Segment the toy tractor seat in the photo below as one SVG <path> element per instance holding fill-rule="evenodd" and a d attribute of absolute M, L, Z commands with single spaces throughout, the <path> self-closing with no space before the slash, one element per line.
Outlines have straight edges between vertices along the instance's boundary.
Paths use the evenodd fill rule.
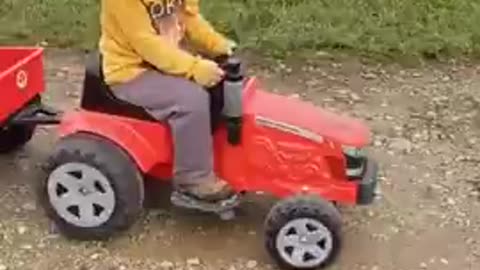
<path fill-rule="evenodd" d="M 137 119 L 147 121 L 157 121 L 144 108 L 119 99 L 114 96 L 110 88 L 106 83 L 104 79 L 104 75 L 102 65 L 102 57 L 100 53 L 96 51 L 87 56 L 85 75 L 83 86 L 83 92 L 81 102 L 81 108 L 89 111 L 103 113 Z M 221 121 L 222 120 L 223 98 L 223 84 L 214 87 L 219 89 L 205 90 L 210 93 L 210 106 L 212 129 L 212 133 Z"/>
<path fill-rule="evenodd" d="M 117 98 L 113 95 L 109 86 L 105 83 L 102 65 L 102 58 L 98 51 L 89 55 L 87 59 L 83 89 L 83 95 L 81 101 L 81 108 L 90 111 L 115 115 L 149 121 L 157 121 L 143 108 L 121 100 Z"/>

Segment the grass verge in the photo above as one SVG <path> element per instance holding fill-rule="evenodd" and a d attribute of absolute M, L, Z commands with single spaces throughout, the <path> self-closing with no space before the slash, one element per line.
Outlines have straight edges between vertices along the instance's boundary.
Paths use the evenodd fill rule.
<path fill-rule="evenodd" d="M 467 0 L 277 0 L 202 0 L 203 12 L 219 29 L 238 40 L 243 48 L 280 56 L 313 50 L 338 50 L 363 55 L 395 57 L 400 56 L 416 56 L 434 58 L 441 56 L 467 55 L 472 56 L 480 56 L 480 2 Z M 34 43 L 44 41 L 53 46 L 64 47 L 90 48 L 96 45 L 98 36 L 98 20 L 99 0 L 0 0 L 0 44 Z"/>

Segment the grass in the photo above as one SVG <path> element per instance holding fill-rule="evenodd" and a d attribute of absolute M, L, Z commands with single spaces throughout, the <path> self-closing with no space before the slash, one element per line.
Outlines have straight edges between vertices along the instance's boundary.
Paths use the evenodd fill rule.
<path fill-rule="evenodd" d="M 337 50 L 351 52 L 355 54 L 382 56 L 416 56 L 434 58 L 441 56 L 455 56 L 459 55 L 480 56 L 480 1 L 464 0 L 296 0 L 203 0 L 202 6 L 205 14 L 220 30 L 235 38 L 246 49 L 282 56 L 301 51 L 320 50 Z M 98 34 L 98 20 L 99 0 L 0 0 L 0 44 L 46 42 L 55 46 L 89 48 L 96 45 Z"/>

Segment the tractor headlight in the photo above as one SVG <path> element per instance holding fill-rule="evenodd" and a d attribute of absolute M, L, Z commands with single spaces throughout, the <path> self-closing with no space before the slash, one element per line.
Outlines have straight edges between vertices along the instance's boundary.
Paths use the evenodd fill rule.
<path fill-rule="evenodd" d="M 353 178 L 361 177 L 362 173 L 363 173 L 366 159 L 366 153 L 365 149 L 352 147 L 343 147 L 343 151 L 346 158 L 347 166 L 346 170 L 347 172 L 347 176 Z"/>
<path fill-rule="evenodd" d="M 344 154 L 353 158 L 361 158 L 366 156 L 365 150 L 363 148 L 349 147 L 343 147 L 343 150 Z"/>

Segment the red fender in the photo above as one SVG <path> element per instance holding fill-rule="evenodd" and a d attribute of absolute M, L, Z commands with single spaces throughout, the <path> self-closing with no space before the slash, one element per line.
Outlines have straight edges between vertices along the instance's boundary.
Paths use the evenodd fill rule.
<path fill-rule="evenodd" d="M 97 135 L 105 138 L 115 143 L 128 153 L 138 166 L 144 173 L 149 173 L 157 164 L 172 164 L 173 151 L 170 132 L 167 127 L 158 123 L 148 122 L 106 114 L 90 112 L 81 110 L 81 111 L 67 113 L 64 117 L 59 127 L 59 136 L 62 137 L 77 133 L 88 133 Z"/>

